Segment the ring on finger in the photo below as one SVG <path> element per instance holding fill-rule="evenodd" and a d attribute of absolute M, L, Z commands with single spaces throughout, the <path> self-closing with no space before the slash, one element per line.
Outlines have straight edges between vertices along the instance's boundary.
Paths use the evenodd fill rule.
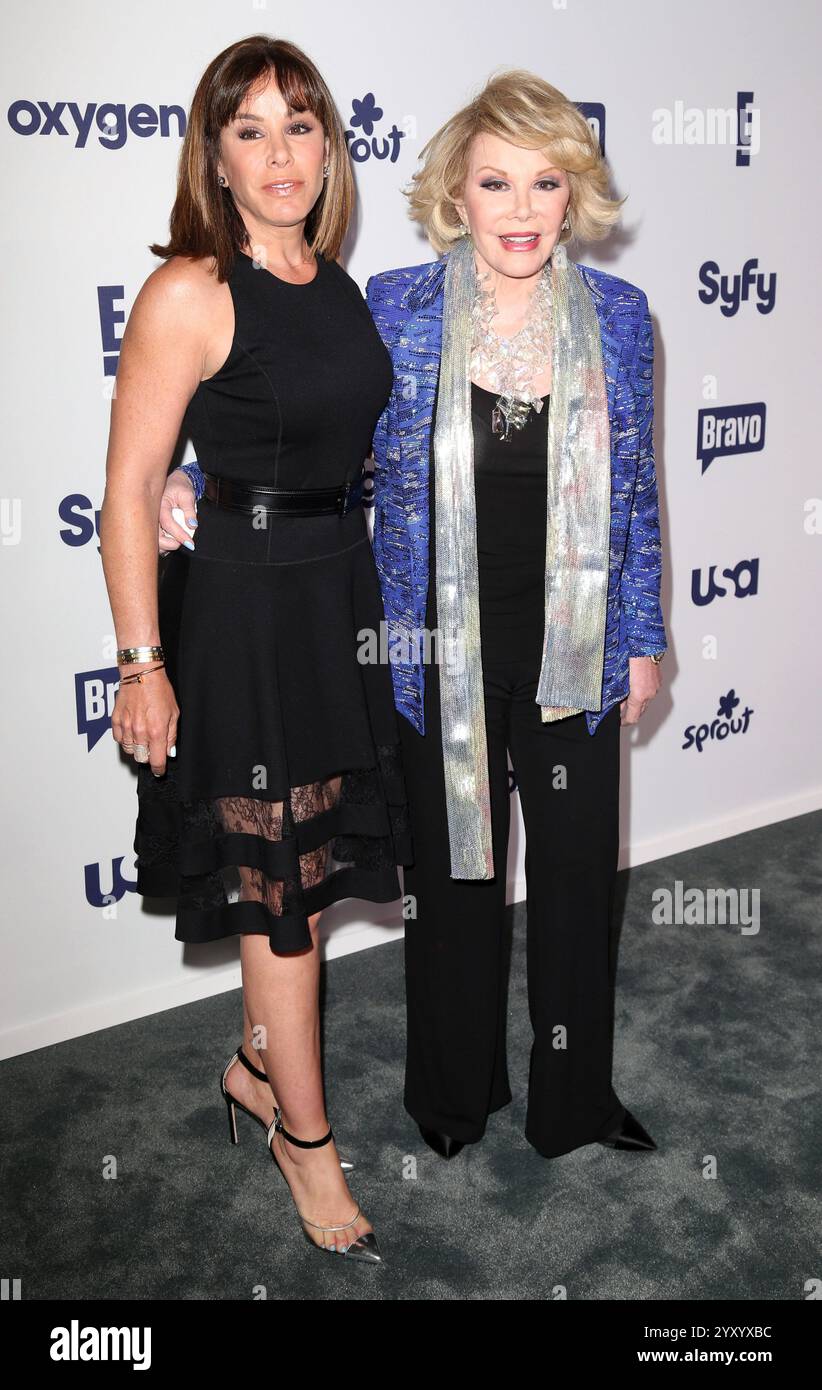
<path fill-rule="evenodd" d="M 147 763 L 149 760 L 149 746 L 142 744 L 135 744 L 133 747 L 133 755 L 136 761 L 140 763 Z"/>

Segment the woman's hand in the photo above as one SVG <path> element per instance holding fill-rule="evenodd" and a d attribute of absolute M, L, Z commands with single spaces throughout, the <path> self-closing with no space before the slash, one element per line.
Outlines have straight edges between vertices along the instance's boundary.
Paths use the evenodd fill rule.
<path fill-rule="evenodd" d="M 193 541 L 189 534 L 189 530 L 193 531 L 197 527 L 196 504 L 194 489 L 186 473 L 176 468 L 168 477 L 160 505 L 159 528 L 159 547 L 161 554 L 178 549 L 182 543 L 191 549 L 195 548 Z M 185 521 L 188 530 L 176 519 L 172 516 L 172 509 L 179 509 L 178 515 Z"/>
<path fill-rule="evenodd" d="M 648 656 L 629 658 L 629 696 L 620 703 L 621 716 L 620 721 L 621 725 L 637 723 L 651 701 L 656 695 L 661 685 L 661 666 Z"/>
<path fill-rule="evenodd" d="M 167 753 L 175 746 L 179 711 L 173 689 L 163 668 L 152 670 L 153 663 L 137 663 L 120 667 L 120 675 L 135 674 L 141 670 L 151 671 L 143 681 L 119 686 L 112 715 L 112 736 L 136 762 L 149 762 L 156 777 L 165 773 Z"/>

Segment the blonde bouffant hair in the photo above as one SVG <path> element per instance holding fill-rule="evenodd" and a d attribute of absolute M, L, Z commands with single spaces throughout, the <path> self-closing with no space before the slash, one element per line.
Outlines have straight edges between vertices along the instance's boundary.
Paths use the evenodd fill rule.
<path fill-rule="evenodd" d="M 552 163 L 566 173 L 571 187 L 567 214 L 571 229 L 560 232 L 560 243 L 576 238 L 584 243 L 605 238 L 618 220 L 623 200 L 609 197 L 609 172 L 597 140 L 583 114 L 563 93 L 526 69 L 510 69 L 493 76 L 474 99 L 452 116 L 425 145 L 420 156 L 422 163 L 405 192 L 409 200 L 411 217 L 422 225 L 436 253 L 446 253 L 460 237 L 460 218 L 455 204 L 461 200 L 467 177 L 471 144 L 478 134 L 493 134 L 517 146 L 546 150 Z"/>

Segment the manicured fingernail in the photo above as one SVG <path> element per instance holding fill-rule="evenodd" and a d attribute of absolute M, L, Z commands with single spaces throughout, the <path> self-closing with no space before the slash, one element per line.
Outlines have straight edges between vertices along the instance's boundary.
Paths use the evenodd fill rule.
<path fill-rule="evenodd" d="M 176 756 L 176 745 L 174 745 L 169 751 L 169 756 Z"/>
<path fill-rule="evenodd" d="M 189 517 L 187 520 L 187 524 L 190 526 L 197 526 L 198 522 L 196 517 Z"/>
<path fill-rule="evenodd" d="M 192 551 L 195 548 L 193 542 L 190 540 L 186 540 L 183 544 Z"/>

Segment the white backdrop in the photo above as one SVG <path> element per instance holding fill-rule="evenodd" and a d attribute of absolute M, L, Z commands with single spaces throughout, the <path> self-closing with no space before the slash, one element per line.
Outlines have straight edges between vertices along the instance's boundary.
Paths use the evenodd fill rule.
<path fill-rule="evenodd" d="M 734 0 L 567 0 L 448 0 L 419 0 L 405 8 L 364 0 L 349 8 L 330 0 L 297 7 L 214 0 L 42 1 L 35 7 L 4 5 L 3 387 L 6 393 L 2 496 L 4 813 L 2 1055 L 9 1056 L 238 985 L 238 938 L 207 948 L 185 948 L 174 939 L 174 916 L 148 912 L 133 889 L 134 776 L 109 734 L 115 648 L 94 523 L 103 495 L 110 392 L 124 318 L 154 262 L 146 247 L 166 234 L 185 112 L 205 64 L 228 43 L 261 30 L 297 42 L 318 62 L 358 143 L 352 149 L 361 203 L 347 248 L 348 268 L 362 287 L 372 271 L 433 259 L 400 194 L 429 135 L 500 66 L 528 66 L 604 120 L 604 141 L 618 195 L 629 194 L 622 228 L 607 245 L 570 248 L 573 258 L 623 276 L 647 291 L 656 333 L 656 448 L 665 554 L 664 609 L 671 647 L 663 665 L 665 688 L 637 728 L 623 731 L 622 864 L 638 863 L 810 810 L 822 804 L 818 717 L 822 678 L 818 618 L 822 498 L 817 443 L 820 191 L 815 172 L 820 14 L 817 4 Z M 400 908 L 347 902 L 323 915 L 328 957 L 400 934 Z M 701 468 L 696 439 L 711 411 L 734 422 L 743 444 Z M 508 900 L 523 899 L 523 841 L 515 793 Z M 688 726 L 727 726 L 749 708 L 745 729 L 686 747 Z M 694 571 L 705 586 L 711 565 L 724 592 L 705 605 L 693 600 Z M 372 135 L 351 117 L 372 110 Z M 741 280 L 748 262 L 748 295 L 733 295 Z M 712 123 L 712 112 L 730 113 L 730 126 Z M 109 102 L 113 128 L 99 126 Z M 725 294 L 699 296 L 722 282 Z"/>

